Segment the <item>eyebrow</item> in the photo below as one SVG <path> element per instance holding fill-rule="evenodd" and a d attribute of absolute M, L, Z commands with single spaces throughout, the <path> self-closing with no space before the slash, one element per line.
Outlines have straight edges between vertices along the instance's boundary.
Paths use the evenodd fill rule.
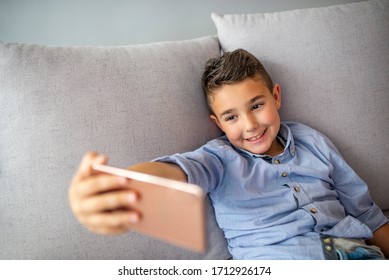
<path fill-rule="evenodd" d="M 266 96 L 264 95 L 259 95 L 251 99 L 247 102 L 247 104 L 251 104 L 255 102 L 260 99 L 264 98 Z M 224 115 L 228 115 L 235 111 L 237 109 L 229 109 L 224 111 L 220 114 L 220 118 L 224 116 Z"/>

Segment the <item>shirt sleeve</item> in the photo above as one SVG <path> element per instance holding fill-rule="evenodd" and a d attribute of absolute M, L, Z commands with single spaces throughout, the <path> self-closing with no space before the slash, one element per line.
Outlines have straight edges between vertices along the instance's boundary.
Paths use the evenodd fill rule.
<path fill-rule="evenodd" d="M 352 216 L 368 226 L 373 232 L 388 221 L 380 208 L 373 202 L 366 184 L 347 163 L 335 146 L 326 136 L 322 135 L 321 142 L 323 146 L 322 151 L 327 151 L 327 157 L 332 167 L 330 175 L 334 183 L 334 188 L 338 194 L 340 202 L 344 207 L 347 214 Z"/>
<path fill-rule="evenodd" d="M 221 147 L 214 143 L 208 143 L 195 151 L 167 156 L 160 157 L 153 160 L 159 162 L 165 162 L 177 164 L 186 174 L 188 178 L 188 182 L 194 184 L 198 185 L 204 189 L 206 193 L 213 191 L 220 183 L 224 175 L 224 165 L 221 156 L 223 152 Z"/>

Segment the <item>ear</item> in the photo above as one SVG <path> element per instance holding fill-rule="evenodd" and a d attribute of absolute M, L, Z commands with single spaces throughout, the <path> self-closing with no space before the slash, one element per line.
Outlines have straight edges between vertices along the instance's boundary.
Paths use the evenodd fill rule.
<path fill-rule="evenodd" d="M 220 129 L 224 132 L 224 131 L 217 117 L 213 114 L 212 115 L 211 113 L 210 118 L 219 128 Z"/>
<path fill-rule="evenodd" d="M 275 100 L 277 109 L 279 110 L 281 107 L 281 89 L 279 84 L 275 84 L 273 88 L 273 90 L 272 94 Z"/>

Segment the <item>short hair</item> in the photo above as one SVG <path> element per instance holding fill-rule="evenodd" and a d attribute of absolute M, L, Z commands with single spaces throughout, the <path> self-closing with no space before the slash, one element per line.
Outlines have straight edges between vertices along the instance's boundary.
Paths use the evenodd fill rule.
<path fill-rule="evenodd" d="M 253 55 L 247 51 L 242 49 L 238 49 L 231 52 L 226 52 L 218 57 L 209 59 L 206 64 L 202 79 L 202 86 L 208 107 L 211 111 L 210 101 L 213 91 L 227 84 L 233 84 L 241 81 L 247 78 L 260 78 L 272 92 L 273 88 L 273 83 L 270 76 L 265 69 L 261 62 Z"/>

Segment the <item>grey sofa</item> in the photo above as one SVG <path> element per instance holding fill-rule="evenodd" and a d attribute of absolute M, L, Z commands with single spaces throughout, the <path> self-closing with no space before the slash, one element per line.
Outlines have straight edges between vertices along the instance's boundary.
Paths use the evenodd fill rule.
<path fill-rule="evenodd" d="M 119 236 L 102 236 L 87 231 L 74 218 L 68 205 L 67 194 L 69 182 L 82 156 L 86 151 L 95 150 L 109 155 L 111 165 L 123 167 L 163 155 L 191 150 L 220 135 L 220 131 L 209 121 L 200 83 L 204 62 L 222 51 L 245 47 L 261 59 L 276 82 L 281 84 L 283 101 L 280 116 L 285 120 L 301 121 L 325 133 L 333 140 L 350 164 L 368 184 L 374 201 L 389 215 L 389 188 L 386 177 L 389 173 L 389 86 L 388 1 L 369 1 L 331 7 L 288 11 L 277 13 L 242 15 L 212 15 L 218 35 L 190 40 L 130 46 L 98 47 L 77 47 L 43 46 L 13 43 L 0 43 L 0 259 L 230 259 L 225 240 L 214 219 L 212 207 L 207 206 L 209 247 L 205 254 L 198 254 L 134 232 Z"/>

